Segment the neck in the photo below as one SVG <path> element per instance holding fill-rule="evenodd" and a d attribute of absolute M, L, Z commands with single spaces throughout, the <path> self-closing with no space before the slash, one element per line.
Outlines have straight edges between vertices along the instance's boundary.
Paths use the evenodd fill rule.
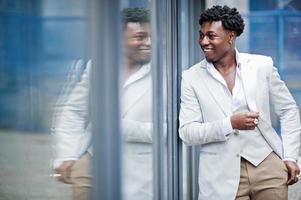
<path fill-rule="evenodd" d="M 213 62 L 214 67 L 220 72 L 220 73 L 225 74 L 233 72 L 236 68 L 237 63 L 236 61 L 235 52 L 234 50 L 230 53 L 229 53 L 217 62 Z"/>
<path fill-rule="evenodd" d="M 124 71 L 124 80 L 126 80 L 133 74 L 139 70 L 142 66 L 140 64 L 132 62 L 128 60 L 125 63 L 126 68 L 125 66 Z"/>
<path fill-rule="evenodd" d="M 142 65 L 136 62 L 135 63 L 130 61 L 128 61 L 126 65 L 126 72 L 127 70 L 130 74 L 134 73 L 140 69 Z"/>

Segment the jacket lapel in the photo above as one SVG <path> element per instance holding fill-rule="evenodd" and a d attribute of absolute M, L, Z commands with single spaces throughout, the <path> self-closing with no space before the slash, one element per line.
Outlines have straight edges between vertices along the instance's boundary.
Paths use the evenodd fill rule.
<path fill-rule="evenodd" d="M 226 94 L 224 86 L 217 80 L 211 75 L 209 73 L 206 68 L 206 64 L 203 62 L 199 70 L 205 70 L 203 71 L 205 72 L 199 71 L 199 76 L 201 76 L 200 80 L 201 80 L 203 85 L 206 85 L 206 89 L 207 88 L 209 93 L 211 94 L 217 105 L 218 105 L 225 115 L 226 116 L 230 116 L 232 112 L 231 109 L 231 100 L 227 94 Z"/>
<path fill-rule="evenodd" d="M 250 58 L 248 55 L 242 55 L 240 56 L 241 60 L 241 67 L 240 65 L 241 70 L 241 74 L 243 86 L 247 103 L 250 111 L 254 111 L 254 112 L 258 111 L 256 102 L 257 92 L 256 94 L 257 88 L 257 67 L 256 65 L 252 65 L 252 61 L 251 63 Z"/>
<path fill-rule="evenodd" d="M 257 66 L 252 64 L 249 54 L 240 54 L 239 55 L 242 81 L 247 103 L 250 111 L 258 111 L 256 101 L 257 92 L 256 94 L 257 80 Z M 204 85 L 206 85 L 210 94 L 211 94 L 215 101 L 219 106 L 226 116 L 232 115 L 231 106 L 231 100 L 226 93 L 223 85 L 218 82 L 215 78 L 210 75 L 206 68 L 206 62 L 202 62 L 200 66 L 200 70 L 205 70 L 205 73 L 200 72 L 199 74 Z"/>
<path fill-rule="evenodd" d="M 136 74 L 128 81 L 126 83 L 123 87 L 123 93 L 122 100 L 123 98 L 122 113 L 123 118 L 132 108 L 132 107 L 136 105 L 136 104 L 146 93 L 150 91 L 152 86 L 151 83 L 151 77 L 150 70 L 149 68 L 144 71 L 145 72 L 140 72 Z"/>

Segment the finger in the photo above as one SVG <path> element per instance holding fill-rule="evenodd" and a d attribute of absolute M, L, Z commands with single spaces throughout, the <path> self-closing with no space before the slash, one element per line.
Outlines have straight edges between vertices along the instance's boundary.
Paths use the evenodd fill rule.
<path fill-rule="evenodd" d="M 287 182 L 287 185 L 291 185 L 295 183 L 295 181 L 294 177 L 290 176 L 290 177 Z"/>
<path fill-rule="evenodd" d="M 292 181 L 287 185 L 292 185 L 298 182 L 300 180 L 296 177 L 292 179 L 294 180 Z"/>
<path fill-rule="evenodd" d="M 63 171 L 62 170 L 61 175 L 59 178 L 60 181 L 66 183 L 65 181 L 66 177 L 66 173 L 67 172 Z"/>
<path fill-rule="evenodd" d="M 259 112 L 249 112 L 248 115 L 248 117 L 254 118 L 258 118 L 259 116 Z"/>
<path fill-rule="evenodd" d="M 242 130 L 254 130 L 256 128 L 253 126 L 248 126 L 250 127 L 246 127 Z"/>
<path fill-rule="evenodd" d="M 71 178 L 71 173 L 70 169 L 67 173 L 65 180 L 65 183 L 70 184 L 72 183 Z"/>
<path fill-rule="evenodd" d="M 57 180 L 61 182 L 64 182 L 64 179 L 62 173 L 60 173 L 59 176 L 56 177 Z"/>
<path fill-rule="evenodd" d="M 64 174 L 63 172 L 61 177 L 63 178 L 60 180 L 63 180 L 61 181 L 67 184 L 70 184 L 71 182 L 70 174 L 70 170 L 66 170 L 65 172 L 64 170 Z"/>
<path fill-rule="evenodd" d="M 248 130 L 254 130 L 256 126 L 253 125 L 253 126 L 248 127 L 247 131 Z"/>
<path fill-rule="evenodd" d="M 299 179 L 295 176 L 297 175 L 295 170 L 291 170 L 289 177 L 289 179 L 287 183 L 289 185 L 291 185 L 297 182 L 298 180 Z"/>
<path fill-rule="evenodd" d="M 255 125 L 253 122 L 249 122 L 247 123 L 246 124 L 246 128 L 247 130 L 251 130 L 255 129 L 256 126 Z"/>
<path fill-rule="evenodd" d="M 68 183 L 68 169 L 65 168 L 57 170 L 57 173 L 61 175 L 57 177 L 57 180 L 64 183 Z"/>
<path fill-rule="evenodd" d="M 58 175 L 55 177 L 57 181 L 61 181 L 62 183 L 63 179 L 62 174 L 62 170 L 60 169 L 55 169 L 55 173 Z"/>
<path fill-rule="evenodd" d="M 250 118 L 252 117 L 248 118 L 247 119 L 246 121 L 251 124 L 253 124 L 255 118 Z"/>
<path fill-rule="evenodd" d="M 299 181 L 299 169 L 295 169 L 294 172 L 294 176 L 293 174 L 294 180 L 295 183 Z"/>
<path fill-rule="evenodd" d="M 68 178 L 67 176 L 64 180 L 64 183 L 68 184 L 72 184 L 72 181 L 70 180 L 72 180 L 70 176 Z"/>
<path fill-rule="evenodd" d="M 300 174 L 298 173 L 296 176 L 296 182 L 298 182 L 300 178 Z"/>

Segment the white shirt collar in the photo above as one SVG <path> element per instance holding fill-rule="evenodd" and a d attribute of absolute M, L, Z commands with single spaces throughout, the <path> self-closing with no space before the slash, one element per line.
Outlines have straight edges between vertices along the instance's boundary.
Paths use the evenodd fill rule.
<path fill-rule="evenodd" d="M 123 86 L 123 87 L 127 87 L 129 85 L 146 76 L 150 71 L 150 63 L 143 65 L 139 70 L 131 75 L 130 76 L 126 81 Z"/>
<path fill-rule="evenodd" d="M 227 87 L 227 85 L 223 77 L 222 76 L 217 70 L 212 63 L 213 62 L 208 62 L 206 59 L 206 66 L 207 70 L 212 76 L 223 84 Z M 241 76 L 241 71 L 240 73 L 241 67 L 241 58 L 240 54 L 237 49 L 235 49 L 235 53 L 236 61 L 237 65 L 236 72 L 239 77 Z"/>
<path fill-rule="evenodd" d="M 237 49 L 235 47 L 235 56 L 238 68 L 239 66 L 240 68 L 241 62 L 241 56 Z M 212 66 L 213 67 L 214 67 L 212 63 L 207 61 L 208 60 L 205 60 L 206 66 L 207 69 Z"/>

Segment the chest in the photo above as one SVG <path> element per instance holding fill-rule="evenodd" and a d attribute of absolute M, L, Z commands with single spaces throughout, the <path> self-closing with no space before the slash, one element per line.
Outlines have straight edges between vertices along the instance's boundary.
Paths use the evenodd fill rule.
<path fill-rule="evenodd" d="M 227 87 L 231 94 L 233 93 L 233 89 L 235 84 L 235 73 L 231 73 L 231 74 L 222 75 L 222 76 L 226 83 Z"/>

